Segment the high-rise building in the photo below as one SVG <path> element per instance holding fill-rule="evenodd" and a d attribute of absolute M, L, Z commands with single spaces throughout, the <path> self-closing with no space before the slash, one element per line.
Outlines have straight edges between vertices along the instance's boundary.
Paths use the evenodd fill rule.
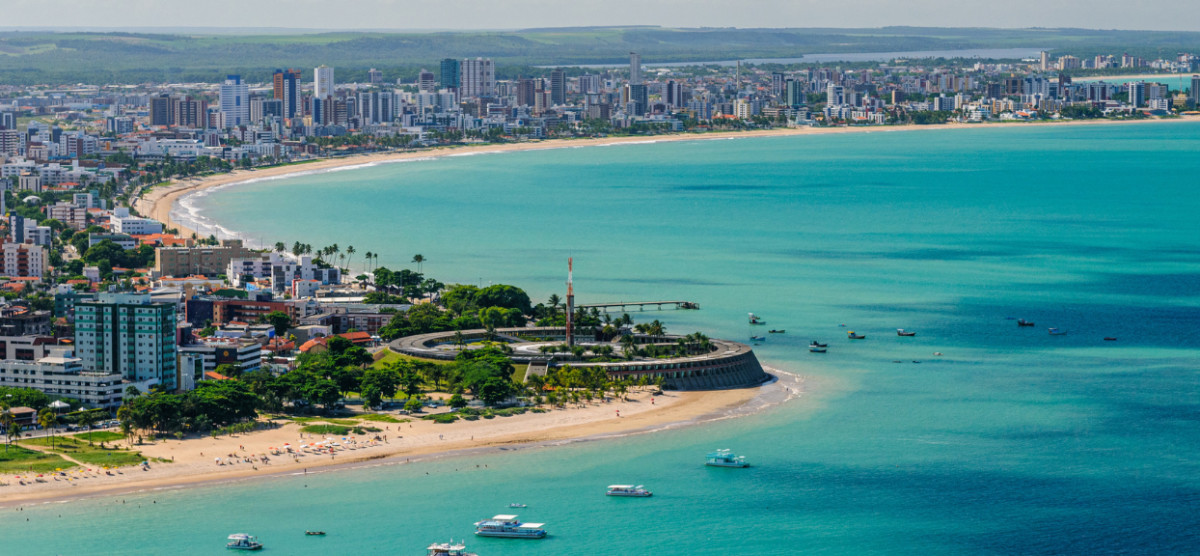
<path fill-rule="evenodd" d="M 381 84 L 383 79 L 382 72 L 375 68 L 371 68 L 368 72 L 368 82 L 372 84 Z"/>
<path fill-rule="evenodd" d="M 601 90 L 602 83 L 599 75 L 583 75 L 578 78 L 579 91 L 581 94 L 585 94 L 599 93 Z"/>
<path fill-rule="evenodd" d="M 489 97 L 496 94 L 496 86 L 494 62 L 489 58 L 463 59 L 460 66 L 461 87 L 460 92 L 462 98 L 472 98 Z"/>
<path fill-rule="evenodd" d="M 176 316 L 175 305 L 171 303 L 153 303 L 149 294 L 100 294 L 95 301 L 81 301 L 75 304 L 76 356 L 80 358 L 85 371 L 121 374 L 126 380 L 147 384 L 159 384 L 169 390 L 176 390 Z"/>
<path fill-rule="evenodd" d="M 1138 107 L 1146 103 L 1146 82 L 1132 82 L 1128 84 L 1128 103 L 1134 107 Z"/>
<path fill-rule="evenodd" d="M 440 83 L 442 88 L 458 90 L 461 85 L 460 80 L 460 62 L 452 58 L 445 58 L 440 63 Z"/>
<path fill-rule="evenodd" d="M 183 126 L 199 129 L 204 129 L 208 127 L 207 116 L 208 106 L 207 102 L 189 97 L 173 98 L 171 101 L 171 120 L 174 125 Z"/>
<path fill-rule="evenodd" d="M 550 77 L 550 100 L 552 105 L 561 105 L 566 103 L 566 79 L 565 72 L 559 68 L 551 72 Z"/>
<path fill-rule="evenodd" d="M 164 94 L 151 97 L 150 102 L 150 125 L 159 126 L 168 126 L 173 124 L 171 117 L 171 96 Z"/>
<path fill-rule="evenodd" d="M 273 98 L 281 100 L 283 104 L 283 117 L 289 119 L 295 117 L 300 108 L 300 84 L 302 77 L 300 70 L 294 69 L 283 70 L 277 69 L 273 75 Z"/>
<path fill-rule="evenodd" d="M 635 52 L 630 52 L 630 65 L 629 69 L 630 75 L 629 82 L 631 85 L 642 84 L 641 67 L 641 62 L 640 55 Z"/>
<path fill-rule="evenodd" d="M 14 112 L 6 111 L 0 111 L 0 129 L 11 129 L 15 130 L 17 127 L 17 117 Z"/>
<path fill-rule="evenodd" d="M 778 72 L 773 72 L 771 75 L 771 93 L 774 98 L 778 99 L 783 96 L 785 89 L 785 74 Z"/>
<path fill-rule="evenodd" d="M 23 277 L 42 278 L 46 268 L 46 252 L 45 247 L 31 243 L 11 243 L 4 243 L 2 247 L 3 255 L 3 267 L 0 268 L 5 276 L 14 277 Z"/>
<path fill-rule="evenodd" d="M 682 88 L 680 84 L 673 80 L 668 80 L 665 85 L 663 99 L 669 108 L 679 108 L 683 106 L 683 101 Z"/>
<path fill-rule="evenodd" d="M 395 117 L 396 109 L 395 96 L 392 91 L 377 90 L 359 93 L 359 111 L 361 125 L 391 123 Z"/>
<path fill-rule="evenodd" d="M 1200 107 L 1200 75 L 1193 75 L 1191 79 L 1191 86 L 1189 92 L 1189 97 L 1193 108 Z"/>
<path fill-rule="evenodd" d="M 1049 68 L 1049 57 L 1047 51 L 1040 51 L 1040 71 L 1047 71 Z"/>
<path fill-rule="evenodd" d="M 535 90 L 534 79 L 520 78 L 516 85 L 516 106 L 531 106 L 535 103 L 534 96 Z"/>
<path fill-rule="evenodd" d="M 333 96 L 335 88 L 334 73 L 334 69 L 324 65 L 322 65 L 314 69 L 314 98 L 323 99 Z"/>
<path fill-rule="evenodd" d="M 249 102 L 249 92 L 248 85 L 241 80 L 240 75 L 229 75 L 221 86 L 219 93 L 220 111 L 223 117 L 225 128 L 240 126 L 250 123 Z"/>
<path fill-rule="evenodd" d="M 846 103 L 845 96 L 845 91 L 843 87 L 839 85 L 832 84 L 827 85 L 826 94 L 826 106 L 839 106 Z"/>
<path fill-rule="evenodd" d="M 427 93 L 436 91 L 436 83 L 434 74 L 426 69 L 421 69 L 418 75 L 417 83 L 419 92 L 423 92 Z"/>
<path fill-rule="evenodd" d="M 806 104 L 806 93 L 802 82 L 795 80 L 787 80 L 785 84 L 784 99 L 783 104 L 793 107 L 799 107 Z"/>
<path fill-rule="evenodd" d="M 20 152 L 22 145 L 22 135 L 17 129 L 0 129 L 0 155 L 16 156 Z"/>
<path fill-rule="evenodd" d="M 626 111 L 628 115 L 637 116 L 645 116 L 648 108 L 648 93 L 647 86 L 643 84 L 628 84 L 628 99 Z"/>

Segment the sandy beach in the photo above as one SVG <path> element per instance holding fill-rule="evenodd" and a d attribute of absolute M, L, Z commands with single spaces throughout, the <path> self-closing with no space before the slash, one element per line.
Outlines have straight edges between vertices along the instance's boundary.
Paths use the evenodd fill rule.
<path fill-rule="evenodd" d="M 196 231 L 172 219 L 171 211 L 181 197 L 197 191 L 246 181 L 280 177 L 292 174 L 318 172 L 353 166 L 466 154 L 511 152 L 638 143 L 734 139 L 740 138 L 830 134 L 962 129 L 999 129 L 1025 125 L 1131 125 L 1185 120 L 1196 121 L 1198 117 L 1185 117 L 1173 119 L 1118 120 L 1085 120 L 1043 123 L 1033 122 L 1019 122 L 972 124 L 953 123 L 933 125 L 923 125 L 796 128 L 744 131 L 701 133 L 685 133 L 655 136 L 562 139 L 506 144 L 488 144 L 445 147 L 407 152 L 378 153 L 319 160 L 305 163 L 253 170 L 236 170 L 229 173 L 201 178 L 195 178 L 152 189 L 135 202 L 135 208 L 141 214 L 164 223 L 170 228 L 178 228 L 181 236 L 188 237 Z"/>
<path fill-rule="evenodd" d="M 514 446 L 534 446 L 647 432 L 751 413 L 799 396 L 804 385 L 799 376 L 772 370 L 780 379 L 753 389 L 686 392 L 669 391 L 653 397 L 649 392 L 632 392 L 626 401 L 615 400 L 539 413 L 440 424 L 417 418 L 405 423 L 363 422 L 384 430 L 343 439 L 302 433 L 300 424 L 288 422 L 280 427 L 230 436 L 158 440 L 131 447 L 153 461 L 147 470 L 135 466 L 106 471 L 92 466 L 90 471 L 70 472 L 56 480 L 47 473 L 42 482 L 26 481 L 24 486 L 14 475 L 0 476 L 0 507 L 163 488 L 176 488 L 229 481 L 389 463 L 397 464 L 450 455 L 482 452 Z M 333 451 L 302 448 L 318 442 L 337 442 Z M 174 462 L 159 463 L 156 457 Z"/>

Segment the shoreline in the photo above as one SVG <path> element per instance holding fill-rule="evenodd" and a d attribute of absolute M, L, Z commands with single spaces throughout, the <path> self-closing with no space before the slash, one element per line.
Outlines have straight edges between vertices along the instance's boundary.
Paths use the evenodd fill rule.
<path fill-rule="evenodd" d="M 6 475 L 8 486 L 0 487 L 0 508 L 53 503 L 147 491 L 180 489 L 262 479 L 474 456 L 603 440 L 656 432 L 755 414 L 803 395 L 805 382 L 797 375 L 767 367 L 775 378 L 760 386 L 746 389 L 663 393 L 652 407 L 645 404 L 649 393 L 631 393 L 630 400 L 591 404 L 585 407 L 467 422 L 461 420 L 447 426 L 417 419 L 410 423 L 390 424 L 396 433 L 406 424 L 405 434 L 392 442 L 377 443 L 360 454 L 342 450 L 340 458 L 311 454 L 288 461 L 287 456 L 277 456 L 278 463 L 217 466 L 209 457 L 191 455 L 193 451 L 206 450 L 210 456 L 237 453 L 243 445 L 247 455 L 267 452 L 267 447 L 282 445 L 285 438 L 294 441 L 300 427 L 291 422 L 278 428 L 212 439 L 207 437 L 156 441 L 150 444 L 132 447 L 148 458 L 181 456 L 175 463 L 152 463 L 150 471 L 140 471 L 138 466 L 120 468 L 121 474 L 108 477 L 97 474 L 90 478 L 19 485 Z M 621 413 L 619 419 L 611 413 L 617 407 Z M 389 424 L 363 422 L 371 426 Z"/>
<path fill-rule="evenodd" d="M 311 162 L 251 170 L 237 170 L 227 173 L 188 180 L 154 188 L 136 200 L 134 206 L 141 215 L 161 222 L 168 228 L 178 228 L 180 237 L 190 237 L 194 232 L 199 237 L 206 235 L 174 219 L 171 214 L 185 196 L 215 188 L 265 180 L 281 179 L 299 174 L 320 173 L 353 167 L 455 156 L 616 145 L 765 137 L 814 136 L 830 134 L 965 129 L 1009 129 L 1023 125 L 1108 125 L 1200 121 L 1200 117 L 1183 116 L 1169 119 L 1158 118 L 1139 120 L 1082 120 L 1039 122 L 952 123 L 927 125 L 857 126 L 853 127 L 785 128 L 762 130 L 667 134 L 663 135 L 569 139 L 553 139 L 535 142 L 449 146 L 417 151 L 363 154 L 342 158 L 315 159 Z"/>

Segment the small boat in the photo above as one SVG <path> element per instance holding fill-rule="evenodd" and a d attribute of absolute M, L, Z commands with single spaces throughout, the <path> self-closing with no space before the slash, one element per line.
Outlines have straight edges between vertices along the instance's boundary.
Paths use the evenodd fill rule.
<path fill-rule="evenodd" d="M 1031 327 L 1035 326 L 1035 323 L 1031 321 L 1027 321 L 1024 319 L 1018 319 L 1017 322 L 1018 327 Z"/>
<path fill-rule="evenodd" d="M 430 545 L 427 549 L 427 556 L 478 556 L 477 554 L 466 552 L 465 544 L 461 543 L 456 543 L 452 540 L 448 543 L 435 543 Z"/>
<path fill-rule="evenodd" d="M 1065 335 L 1068 333 L 1065 331 L 1061 330 L 1057 328 L 1049 328 L 1048 330 L 1050 335 Z"/>
<path fill-rule="evenodd" d="M 848 338 L 852 340 L 866 339 L 866 335 L 860 335 L 853 331 L 849 331 L 848 334 Z"/>
<path fill-rule="evenodd" d="M 765 325 L 765 321 L 758 316 L 753 313 L 749 313 L 749 324 L 754 325 Z"/>
<path fill-rule="evenodd" d="M 720 449 L 711 453 L 706 456 L 706 466 L 745 468 L 751 465 L 745 461 L 744 456 L 738 456 L 734 454 L 728 449 Z"/>
<path fill-rule="evenodd" d="M 782 334 L 786 332 L 787 331 L 782 329 L 778 330 L 773 329 L 768 331 L 770 332 L 768 333 L 777 334 Z"/>
<path fill-rule="evenodd" d="M 494 516 L 490 519 L 480 521 L 475 523 L 475 534 L 479 536 L 513 538 L 540 539 L 547 536 L 547 532 L 542 528 L 545 524 L 539 523 L 523 523 L 517 520 L 518 516 L 502 514 Z"/>
<path fill-rule="evenodd" d="M 507 507 L 514 508 L 526 508 L 527 506 L 526 504 L 516 503 L 510 503 Z"/>
<path fill-rule="evenodd" d="M 609 485 L 606 494 L 607 496 L 630 497 L 649 497 L 653 494 L 641 485 Z"/>
<path fill-rule="evenodd" d="M 753 341 L 765 341 L 765 337 L 763 336 L 752 336 L 749 338 Z"/>
<path fill-rule="evenodd" d="M 905 337 L 912 337 L 916 335 L 916 332 L 906 331 L 903 329 L 897 329 L 897 332 L 898 336 Z"/>
<path fill-rule="evenodd" d="M 263 545 L 255 540 L 257 538 L 247 534 L 239 533 L 230 535 L 228 538 L 231 542 L 226 544 L 226 549 L 245 550 L 253 551 L 262 549 Z"/>
<path fill-rule="evenodd" d="M 813 353 L 825 353 L 827 352 L 827 348 L 821 347 L 810 346 L 809 351 Z"/>
<path fill-rule="evenodd" d="M 820 343 L 815 340 L 813 340 L 810 344 L 809 348 L 810 347 L 814 347 L 823 348 L 828 347 L 828 343 Z"/>
<path fill-rule="evenodd" d="M 1115 341 L 1118 339 L 1115 337 L 1104 337 L 1103 340 L 1106 341 Z"/>
<path fill-rule="evenodd" d="M 306 531 L 305 534 L 309 536 L 324 536 L 327 534 L 323 531 Z"/>

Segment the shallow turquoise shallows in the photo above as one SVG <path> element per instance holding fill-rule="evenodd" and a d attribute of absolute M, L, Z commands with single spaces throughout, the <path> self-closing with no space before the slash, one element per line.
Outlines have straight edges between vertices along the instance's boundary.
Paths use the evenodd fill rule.
<path fill-rule="evenodd" d="M 429 542 L 470 537 L 473 522 L 525 502 L 520 517 L 547 524 L 547 540 L 467 539 L 470 549 L 485 556 L 550 554 L 1013 554 L 1188 553 L 1200 544 L 1200 123 L 1181 122 L 1139 125 L 1033 126 L 702 141 L 550 150 L 408 162 L 233 187 L 190 201 L 202 214 L 257 242 L 354 245 L 356 270 L 367 251 L 382 253 L 380 263 L 396 269 L 422 253 L 425 272 L 446 282 L 519 284 L 540 300 L 565 290 L 566 258 L 573 255 L 578 302 L 678 299 L 700 302 L 701 311 L 633 313 L 637 319 L 661 319 L 670 332 L 696 332 L 743 341 L 767 328 L 787 329 L 755 348 L 763 362 L 806 376 L 805 397 L 754 416 L 636 437 L 227 485 L 84 500 L 0 513 L 0 552 L 15 554 L 221 554 L 228 533 L 255 533 L 273 554 L 421 554 Z M 755 464 L 746 470 L 705 468 L 705 453 L 729 447 Z M 613 499 L 603 489 L 613 483 L 644 484 L 656 494 L 650 499 Z M 830 344 L 828 354 L 810 354 L 805 347 L 813 338 Z M 768 325 L 750 330 L 746 313 L 760 314 Z M 328 531 L 325 538 L 305 538 L 305 528 Z M 1032 319 L 1038 326 L 1018 328 L 1015 318 Z M 917 331 L 917 337 L 899 338 L 896 328 Z M 849 329 L 868 337 L 849 342 Z"/>

